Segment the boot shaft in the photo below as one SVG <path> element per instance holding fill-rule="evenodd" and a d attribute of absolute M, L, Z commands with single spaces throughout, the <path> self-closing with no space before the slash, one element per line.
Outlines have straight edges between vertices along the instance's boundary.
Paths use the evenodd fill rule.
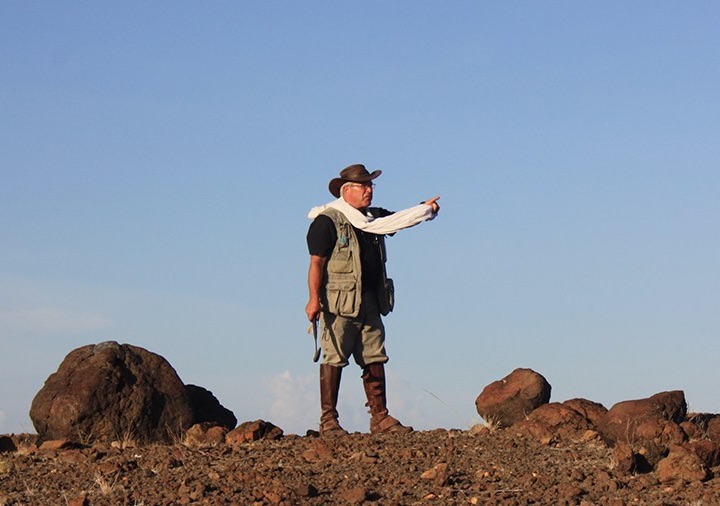
<path fill-rule="evenodd" d="M 322 414 L 321 419 L 338 418 L 337 405 L 342 372 L 342 368 L 340 368 L 325 364 L 320 364 L 320 397 Z"/>
<path fill-rule="evenodd" d="M 411 432 L 413 428 L 402 425 L 399 421 L 390 415 L 387 407 L 386 380 L 384 367 L 384 363 L 373 363 L 364 367 L 362 377 L 367 399 L 367 405 L 371 414 L 370 427 L 371 433 L 380 433 L 393 432 L 404 433 Z"/>
<path fill-rule="evenodd" d="M 367 400 L 366 406 L 368 406 L 371 415 L 378 415 L 387 414 L 386 377 L 383 363 L 373 363 L 364 367 L 362 376 L 364 389 L 366 394 Z"/>

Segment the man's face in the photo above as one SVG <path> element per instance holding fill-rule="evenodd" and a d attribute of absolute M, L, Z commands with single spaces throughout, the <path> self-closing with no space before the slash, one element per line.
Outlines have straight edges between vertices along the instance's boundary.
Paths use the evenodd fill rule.
<path fill-rule="evenodd" d="M 353 207 L 357 209 L 365 209 L 371 204 L 373 195 L 373 188 L 374 184 L 370 182 L 366 183 L 349 183 L 344 186 L 343 189 L 344 200 Z"/>

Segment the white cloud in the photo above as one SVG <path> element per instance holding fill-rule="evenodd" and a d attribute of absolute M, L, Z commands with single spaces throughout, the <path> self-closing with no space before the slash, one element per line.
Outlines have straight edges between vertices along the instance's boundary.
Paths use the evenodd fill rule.
<path fill-rule="evenodd" d="M 281 427 L 285 432 L 304 435 L 308 429 L 317 430 L 320 416 L 319 381 L 317 372 L 296 376 L 288 370 L 281 374 L 267 379 L 267 382 L 272 400 L 271 410 L 272 422 Z M 346 374 L 342 381 L 339 397 L 338 406 L 340 417 L 340 422 L 346 430 L 353 432 L 357 431 L 364 432 L 368 430 L 368 417 L 365 398 L 362 386 L 362 382 L 355 374 Z"/>
<path fill-rule="evenodd" d="M 73 312 L 57 307 L 42 307 L 40 308 L 22 308 L 18 309 L 0 308 L 0 326 L 4 333 L 25 334 L 36 334 L 52 332 L 84 332 L 101 330 L 109 326 L 110 322 L 106 317 L 99 314 Z"/>
<path fill-rule="evenodd" d="M 319 395 L 314 375 L 310 374 L 303 376 L 293 376 L 290 371 L 286 371 L 281 374 L 267 379 L 268 386 L 272 397 L 271 414 L 273 423 L 281 427 L 287 433 L 304 434 L 307 429 L 317 429 L 319 414 Z"/>

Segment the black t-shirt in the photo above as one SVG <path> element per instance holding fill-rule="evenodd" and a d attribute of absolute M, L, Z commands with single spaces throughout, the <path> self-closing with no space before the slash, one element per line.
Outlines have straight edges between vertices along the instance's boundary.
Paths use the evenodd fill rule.
<path fill-rule="evenodd" d="M 381 236 L 363 231 L 354 227 L 360 246 L 363 289 L 371 289 L 377 286 L 382 274 L 382 261 L 380 255 L 379 240 Z M 331 255 L 337 240 L 337 232 L 333 220 L 325 215 L 318 215 L 310 226 L 307 235 L 307 243 L 310 254 L 327 258 Z M 382 208 L 368 208 L 372 215 L 376 217 L 389 216 L 392 212 Z"/>

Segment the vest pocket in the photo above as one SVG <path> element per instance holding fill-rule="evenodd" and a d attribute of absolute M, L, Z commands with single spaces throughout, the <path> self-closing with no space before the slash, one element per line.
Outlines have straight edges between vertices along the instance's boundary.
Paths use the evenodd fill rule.
<path fill-rule="evenodd" d="M 327 310 L 334 314 L 342 316 L 357 316 L 356 305 L 357 292 L 355 281 L 329 281 L 326 286 Z"/>
<path fill-rule="evenodd" d="M 338 249 L 333 252 L 328 263 L 328 271 L 336 273 L 352 273 L 354 265 L 351 250 L 347 248 Z"/>

